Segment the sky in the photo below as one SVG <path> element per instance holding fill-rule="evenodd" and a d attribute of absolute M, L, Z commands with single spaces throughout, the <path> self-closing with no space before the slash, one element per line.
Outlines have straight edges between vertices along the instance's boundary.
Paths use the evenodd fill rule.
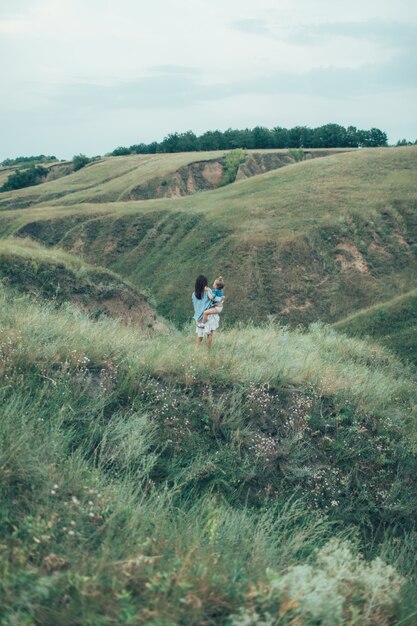
<path fill-rule="evenodd" d="M 198 135 L 208 130 L 303 125 L 315 127 L 329 122 L 366 128 L 376 127 L 387 132 L 390 144 L 402 138 L 417 140 L 417 0 L 191 0 L 0 0 L 0 159 L 42 154 L 71 159 L 74 154 L 103 155 L 116 147 L 162 140 L 168 133 L 192 130 Z"/>

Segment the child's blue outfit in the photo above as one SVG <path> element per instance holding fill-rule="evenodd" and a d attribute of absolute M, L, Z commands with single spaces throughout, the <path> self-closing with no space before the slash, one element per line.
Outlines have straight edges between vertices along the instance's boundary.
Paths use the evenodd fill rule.
<path fill-rule="evenodd" d="M 215 300 L 212 300 L 212 305 L 210 305 L 215 307 L 218 312 L 218 313 L 222 312 L 223 306 L 223 301 L 221 301 L 217 303 L 217 299 L 221 300 L 224 296 L 224 292 L 220 289 L 212 289 L 212 294 L 216 296 Z"/>

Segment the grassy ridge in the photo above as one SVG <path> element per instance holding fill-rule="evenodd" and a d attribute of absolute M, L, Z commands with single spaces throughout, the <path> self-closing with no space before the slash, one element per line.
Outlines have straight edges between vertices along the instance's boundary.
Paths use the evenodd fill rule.
<path fill-rule="evenodd" d="M 223 158 L 227 151 L 210 151 L 208 152 L 141 155 L 132 155 L 125 157 L 108 157 L 88 165 L 84 168 L 68 176 L 47 182 L 34 188 L 2 193 L 0 197 L 0 209 L 27 207 L 35 204 L 70 205 L 78 203 L 92 202 L 96 203 L 113 202 L 129 197 L 130 192 L 137 186 L 148 182 L 155 178 L 161 179 L 165 176 L 173 173 L 180 168 L 195 162 Z M 247 153 L 288 154 L 288 150 L 255 150 Z M 318 151 L 308 151 L 314 155 L 332 154 L 339 153 L 337 149 L 322 149 Z"/>
<path fill-rule="evenodd" d="M 1 408 L 0 480 L 4 498 L 0 501 L 1 526 L 2 617 L 4 623 L 51 624 L 61 623 L 184 625 L 261 623 L 267 615 L 280 615 L 280 624 L 329 624 L 350 622 L 358 626 L 370 619 L 401 620 L 412 611 L 410 575 L 413 567 L 413 517 L 417 499 L 414 482 L 415 456 L 410 433 L 415 433 L 416 384 L 412 374 L 386 350 L 341 336 L 319 325 L 306 334 L 275 327 L 238 329 L 223 334 L 211 353 L 192 351 L 193 336 L 179 332 L 153 338 L 105 319 L 96 323 L 70 309 L 58 311 L 0 290 Z M 359 549 L 368 555 L 369 563 L 357 558 Z"/>
<path fill-rule="evenodd" d="M 417 289 L 408 293 L 376 306 L 370 307 L 335 324 L 335 328 L 352 336 L 364 337 L 368 336 L 388 346 L 403 358 L 407 359 L 417 365 Z"/>
<path fill-rule="evenodd" d="M 334 322 L 349 313 L 405 292 L 415 285 L 417 232 L 416 149 L 412 148 L 364 150 L 303 162 L 214 191 L 187 197 L 136 202 L 74 205 L 71 209 L 55 207 L 2 212 L 0 222 L 0 233 L 4 236 L 17 233 L 36 238 L 48 245 L 59 245 L 92 261 L 96 260 L 119 273 L 141 288 L 146 287 L 154 294 L 162 314 L 182 323 L 189 317 L 183 299 L 177 296 L 199 271 L 213 277 L 221 272 L 226 278 L 227 302 L 224 319 L 263 320 L 270 314 L 293 324 L 319 319 Z"/>
<path fill-rule="evenodd" d="M 59 249 L 48 249 L 32 240 L 9 239 L 0 241 L 0 279 L 19 293 L 28 293 L 53 302 L 58 305 L 69 302 L 96 318 L 105 315 L 121 319 L 148 329 L 162 329 L 165 325 L 157 321 L 155 312 L 144 295 L 140 293 L 114 273 L 103 268 L 89 265 L 80 259 Z"/>
<path fill-rule="evenodd" d="M 170 155 L 134 155 L 136 156 L 106 158 L 97 163 L 92 163 L 68 176 L 46 183 L 35 188 L 19 190 L 5 193 L 0 195 L 0 208 L 27 206 L 35 204 L 56 203 L 56 199 L 60 199 L 60 203 L 71 204 L 89 201 L 98 202 L 115 201 L 131 187 L 157 175 L 163 175 L 195 160 L 195 155 L 186 153 Z M 208 158 L 219 155 L 219 153 L 204 153 L 201 158 Z"/>

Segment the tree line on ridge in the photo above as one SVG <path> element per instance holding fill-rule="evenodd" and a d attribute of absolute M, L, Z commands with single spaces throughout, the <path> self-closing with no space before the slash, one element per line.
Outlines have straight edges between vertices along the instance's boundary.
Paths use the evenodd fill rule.
<path fill-rule="evenodd" d="M 108 154 L 114 156 L 119 156 L 131 154 L 144 154 L 220 150 L 228 150 L 237 148 L 250 149 L 267 149 L 314 148 L 372 147 L 387 146 L 387 133 L 377 128 L 372 128 L 368 130 L 359 129 L 354 126 L 344 127 L 338 124 L 331 123 L 315 128 L 310 128 L 306 126 L 296 126 L 289 129 L 277 126 L 271 129 L 260 126 L 251 129 L 247 128 L 242 130 L 230 128 L 223 132 L 218 130 L 205 132 L 198 137 L 192 130 L 181 133 L 170 133 L 160 142 L 154 141 L 148 144 L 143 143 L 135 144 L 129 147 L 118 147 Z"/>

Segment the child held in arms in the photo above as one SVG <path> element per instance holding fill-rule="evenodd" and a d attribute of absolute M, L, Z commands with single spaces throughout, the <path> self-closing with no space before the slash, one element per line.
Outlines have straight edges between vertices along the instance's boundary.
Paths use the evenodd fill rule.
<path fill-rule="evenodd" d="M 196 325 L 203 329 L 207 321 L 209 315 L 218 314 L 222 313 L 224 300 L 225 298 L 223 288 L 224 290 L 224 280 L 222 276 L 215 279 L 212 290 L 206 286 L 207 294 L 212 301 L 216 297 L 221 298 L 214 307 L 206 309 L 203 314 L 201 321 Z"/>

